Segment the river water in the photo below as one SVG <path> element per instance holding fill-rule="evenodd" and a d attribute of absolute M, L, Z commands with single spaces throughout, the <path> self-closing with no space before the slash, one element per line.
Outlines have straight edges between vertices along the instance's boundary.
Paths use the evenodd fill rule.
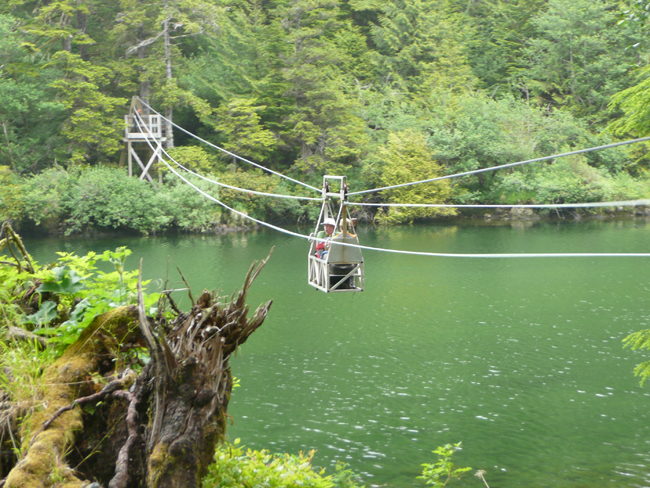
<path fill-rule="evenodd" d="M 233 372 L 243 385 L 234 391 L 229 411 L 235 421 L 228 434 L 252 448 L 283 452 L 318 449 L 313 464 L 329 467 L 342 459 L 363 476 L 365 485 L 424 486 L 416 479 L 422 464 L 436 460 L 431 451 L 442 444 L 462 441 L 463 449 L 455 455 L 456 464 L 484 470 L 490 487 L 650 487 L 650 389 L 633 376 L 633 367 L 648 355 L 622 348 L 622 339 L 632 332 L 650 326 L 650 258 L 457 259 L 365 252 L 366 288 L 362 294 L 325 294 L 306 285 L 306 242 L 268 230 L 227 236 L 26 241 L 39 263 L 54 260 L 56 250 L 82 253 L 128 245 L 134 252 L 130 268 L 143 256 L 145 278 L 165 278 L 168 255 L 179 265 L 197 295 L 203 288 L 221 289 L 228 294 L 240 286 L 251 261 L 263 258 L 274 245 L 273 256 L 251 290 L 248 301 L 254 306 L 270 299 L 275 300 L 265 324 L 246 343 L 233 363 Z M 363 245 L 405 250 L 456 253 L 634 252 L 650 252 L 650 222 L 628 221 L 497 226 L 432 225 L 360 230 Z M 480 480 L 469 474 L 462 486 L 484 486 Z"/>

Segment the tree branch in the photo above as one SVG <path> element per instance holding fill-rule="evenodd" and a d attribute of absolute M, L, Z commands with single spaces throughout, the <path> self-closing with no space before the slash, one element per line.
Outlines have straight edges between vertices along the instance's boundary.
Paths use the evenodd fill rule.
<path fill-rule="evenodd" d="M 154 43 L 156 41 L 161 37 L 162 37 L 163 33 L 161 32 L 156 36 L 152 38 L 146 39 L 142 41 L 136 45 L 131 47 L 127 49 L 126 54 L 128 55 L 132 54 L 141 48 L 149 45 Z"/>

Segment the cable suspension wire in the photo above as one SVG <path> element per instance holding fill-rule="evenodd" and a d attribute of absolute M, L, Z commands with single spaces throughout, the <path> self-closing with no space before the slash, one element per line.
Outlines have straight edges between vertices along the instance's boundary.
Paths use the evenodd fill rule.
<path fill-rule="evenodd" d="M 247 189 L 237 187 L 214 180 L 201 175 L 189 169 L 181 164 L 168 154 L 168 153 L 163 147 L 162 151 L 166 154 L 168 158 L 185 171 L 197 177 L 209 182 L 223 187 L 242 192 L 264 196 L 299 200 L 322 201 L 322 198 L 308 197 L 289 195 L 268 193 Z"/>
<path fill-rule="evenodd" d="M 502 258 L 541 258 L 580 257 L 650 257 L 650 253 L 537 253 L 519 254 L 515 253 L 507 254 L 465 254 L 443 253 L 423 252 L 399 250 L 373 247 L 346 243 L 336 243 L 343 246 L 355 247 L 366 250 L 401 254 L 434 257 L 465 258 L 485 258 L 489 259 Z M 311 239 L 319 240 L 306 235 L 293 232 L 254 218 L 246 214 L 232 208 L 198 188 L 178 173 L 167 163 L 163 159 L 163 163 L 174 173 L 197 191 L 223 207 L 245 218 L 264 226 L 288 235 L 308 240 Z"/>
<path fill-rule="evenodd" d="M 347 243 L 336 243 L 339 245 L 354 247 L 367 250 L 400 254 L 436 257 L 463 258 L 485 258 L 489 259 L 502 258 L 544 258 L 553 257 L 557 258 L 566 257 L 650 257 L 650 253 L 543 253 L 479 254 L 464 254 L 423 252 L 399 250 L 373 247 Z M 249 220 L 287 235 L 309 240 L 325 241 L 327 239 L 320 239 L 290 231 L 255 218 L 234 209 L 212 196 L 203 191 L 176 171 L 173 167 L 163 159 L 161 159 L 168 169 L 199 193 L 228 210 Z M 154 152 L 155 149 L 147 137 L 147 143 Z M 145 124 L 146 131 L 151 133 Z"/>
<path fill-rule="evenodd" d="M 177 172 L 168 162 L 161 158 L 162 163 L 173 173 L 199 193 L 223 207 L 232 212 L 257 223 L 283 233 L 297 237 L 309 239 L 309 237 L 302 234 L 295 233 L 254 218 L 242 212 L 235 210 L 219 200 L 200 189 L 190 181 Z M 147 137 L 146 141 L 152 151 L 156 151 L 153 145 Z M 149 134 L 149 135 L 153 135 L 145 123 L 144 127 Z M 163 153 L 169 157 L 165 149 L 161 147 Z M 138 127 L 142 127 L 138 122 Z M 157 145 L 161 146 L 160 141 Z"/>
<path fill-rule="evenodd" d="M 553 209 L 560 208 L 585 208 L 608 207 L 614 207 L 645 206 L 650 205 L 650 199 L 642 199 L 640 200 L 601 202 L 558 204 L 459 204 L 412 204 L 390 203 L 374 203 L 348 202 L 348 205 L 353 206 L 384 207 L 402 207 L 425 208 L 536 208 L 540 209 L 547 208 Z"/>
<path fill-rule="evenodd" d="M 164 120 L 168 122 L 175 127 L 190 136 L 214 148 L 242 161 L 268 172 L 276 175 L 320 193 L 321 189 L 316 188 L 310 185 L 294 179 L 246 159 L 218 146 L 192 133 L 168 119 L 154 109 L 146 102 L 139 98 L 140 102 L 146 107 L 158 115 Z"/>
<path fill-rule="evenodd" d="M 381 191 L 420 184 L 470 175 L 499 169 L 503 169 L 531 163 L 536 162 L 579 154 L 631 144 L 650 140 L 650 136 L 641 138 L 625 141 L 584 149 L 548 156 L 492 167 L 473 170 L 455 174 L 442 176 L 434 178 L 405 183 L 362 191 L 352 192 L 347 195 L 351 196 L 358 195 Z"/>

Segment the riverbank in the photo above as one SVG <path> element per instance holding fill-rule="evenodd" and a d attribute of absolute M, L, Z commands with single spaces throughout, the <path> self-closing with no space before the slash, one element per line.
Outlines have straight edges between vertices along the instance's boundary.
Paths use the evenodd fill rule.
<path fill-rule="evenodd" d="M 469 221 L 480 226 L 481 222 L 495 224 L 507 224 L 513 222 L 532 222 L 545 221 L 556 222 L 575 221 L 628 220 L 640 218 L 645 220 L 650 219 L 650 206 L 637 206 L 635 207 L 605 207 L 596 211 L 589 209 L 574 209 L 559 211 L 545 209 L 541 210 L 535 210 L 528 208 L 516 208 L 510 209 L 500 208 L 492 210 L 483 210 L 464 213 L 456 218 L 450 220 Z"/>
<path fill-rule="evenodd" d="M 606 208 L 595 211 L 581 209 L 559 212 L 525 208 L 482 210 L 467 210 L 452 217 L 444 217 L 415 222 L 418 224 L 436 223 L 484 226 L 528 226 L 543 222 L 581 222 L 604 221 L 631 221 L 650 222 L 650 206 L 638 206 L 636 207 L 626 207 Z M 51 237 L 84 238 L 100 239 L 116 237 L 161 236 L 196 235 L 220 235 L 234 233 L 245 233 L 259 230 L 262 226 L 254 222 L 246 223 L 245 218 L 235 215 L 237 221 L 232 223 L 215 222 L 195 230 L 187 230 L 176 228 L 169 228 L 162 231 L 144 234 L 132 229 L 110 229 L 91 226 L 74 233 L 68 233 L 64 226 L 51 224 L 39 226 L 12 223 L 21 234 L 29 238 Z M 295 222 L 275 221 L 269 223 L 280 226 L 294 226 Z M 383 227 L 391 227 L 386 224 L 376 224 L 372 221 L 366 221 L 364 225 Z M 315 224 L 312 222 L 307 225 L 303 224 L 302 227 L 310 228 Z"/>
<path fill-rule="evenodd" d="M 18 231 L 29 236 L 58 236 L 103 237 L 115 235 L 170 235 L 185 234 L 214 235 L 232 232 L 248 232 L 259 225 L 245 216 L 280 226 L 314 223 L 321 205 L 318 201 L 270 198 L 220 187 L 198 178 L 193 183 L 203 194 L 173 178 L 158 186 L 126 176 L 119 168 L 104 167 L 67 169 L 56 167 L 29 178 L 5 175 L 0 185 L 0 221 L 9 220 Z M 523 208 L 473 209 L 459 208 L 454 215 L 417 214 L 418 209 L 390 207 L 354 207 L 351 214 L 361 222 L 372 225 L 396 225 L 413 222 L 451 222 L 468 220 L 501 223 L 546 220 L 584 220 L 641 217 L 650 215 L 649 207 L 624 207 L 589 209 L 535 209 Z M 280 187 L 278 180 L 258 173 L 242 173 L 221 174 L 220 179 L 232 185 L 266 193 L 295 194 L 300 189 Z M 521 200 L 502 195 L 479 199 L 476 203 L 493 204 L 495 200 L 500 202 L 545 203 L 543 196 L 532 194 Z M 627 193 L 600 195 L 611 199 L 640 199 L 649 196 L 637 186 Z M 216 201 L 223 201 L 237 212 L 223 208 Z M 568 197 L 558 195 L 553 201 L 567 202 Z M 448 203 L 455 201 L 450 197 Z"/>

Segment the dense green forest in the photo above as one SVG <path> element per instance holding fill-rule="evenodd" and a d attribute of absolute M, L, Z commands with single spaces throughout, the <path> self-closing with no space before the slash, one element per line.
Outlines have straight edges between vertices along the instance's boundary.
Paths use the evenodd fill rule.
<path fill-rule="evenodd" d="M 165 172 L 163 186 L 128 179 L 120 159 L 125 116 L 135 94 L 182 127 L 212 143 L 319 188 L 323 174 L 347 175 L 354 191 L 514 162 L 648 135 L 650 80 L 646 0 L 381 0 L 11 0 L 0 5 L 0 215 L 23 227 L 78 233 L 92 227 L 127 229 L 148 233 L 172 229 L 203 232 L 218 223 L 232 223 L 232 217 Z M 645 198 L 650 196 L 648 144 L 643 143 L 395 191 L 364 195 L 369 202 L 524 203 L 571 203 Z M 187 167 L 246 188 L 297 194 L 306 191 L 215 151 L 178 130 L 168 131 L 167 150 Z M 267 198 L 235 193 L 202 183 L 205 190 L 257 218 L 297 222 L 314 218 L 314 205 L 271 201 Z M 404 222 L 454 213 L 437 209 L 360 213 L 360 218 L 388 222 Z"/>

